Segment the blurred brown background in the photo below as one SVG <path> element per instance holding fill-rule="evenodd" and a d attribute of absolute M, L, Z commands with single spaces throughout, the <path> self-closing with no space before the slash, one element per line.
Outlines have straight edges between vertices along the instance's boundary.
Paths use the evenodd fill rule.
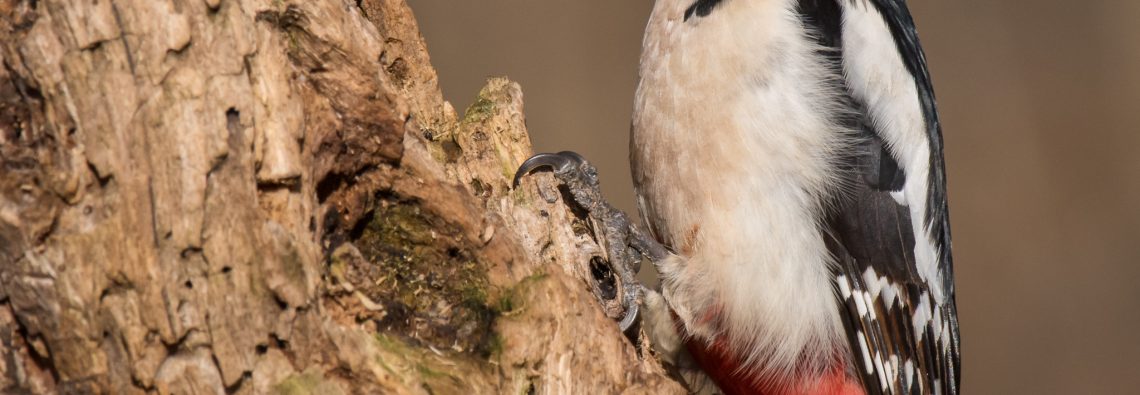
<path fill-rule="evenodd" d="M 945 134 L 964 359 L 963 387 L 966 394 L 1107 394 L 1140 393 L 1140 211 L 1140 17 L 1140 0 L 911 0 L 936 87 Z M 468 106 L 487 76 L 506 75 L 522 84 L 526 97 L 528 124 L 537 151 L 576 150 L 598 165 L 607 196 L 626 212 L 635 212 L 627 159 L 627 140 L 642 32 L 652 0 L 529 1 L 525 0 L 409 0 L 419 19 L 447 97 L 459 110 Z"/>

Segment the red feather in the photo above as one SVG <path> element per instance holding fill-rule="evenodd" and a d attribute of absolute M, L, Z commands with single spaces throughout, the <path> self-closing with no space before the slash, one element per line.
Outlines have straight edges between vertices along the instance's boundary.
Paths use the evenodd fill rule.
<path fill-rule="evenodd" d="M 841 362 L 822 377 L 805 377 L 787 382 L 766 382 L 760 378 L 748 376 L 738 358 L 728 350 L 726 342 L 722 339 L 714 341 L 711 345 L 699 339 L 691 339 L 686 342 L 687 349 L 701 368 L 718 386 L 727 395 L 865 395 L 860 379 L 846 374 L 846 364 Z"/>

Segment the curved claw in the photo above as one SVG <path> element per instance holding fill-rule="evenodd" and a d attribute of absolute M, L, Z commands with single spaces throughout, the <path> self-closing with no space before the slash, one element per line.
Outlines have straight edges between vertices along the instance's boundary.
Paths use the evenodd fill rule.
<path fill-rule="evenodd" d="M 619 329 L 624 333 L 633 327 L 634 323 L 637 321 L 639 313 L 639 306 L 637 303 L 633 303 L 626 311 L 624 315 L 619 323 Z"/>
<path fill-rule="evenodd" d="M 521 178 L 538 168 L 545 167 L 550 167 L 556 172 L 564 172 L 585 162 L 585 159 L 580 155 L 571 151 L 564 151 L 557 153 L 542 153 L 532 156 L 523 163 L 516 172 L 512 184 L 512 188 L 518 186 Z"/>
<path fill-rule="evenodd" d="M 643 292 L 642 285 L 627 272 L 627 276 L 623 276 L 624 303 L 623 304 L 626 308 L 625 313 L 619 322 L 619 327 L 622 332 L 628 335 L 636 337 L 632 334 L 628 333 L 631 328 L 635 329 L 634 327 L 639 318 L 640 306 Z"/>

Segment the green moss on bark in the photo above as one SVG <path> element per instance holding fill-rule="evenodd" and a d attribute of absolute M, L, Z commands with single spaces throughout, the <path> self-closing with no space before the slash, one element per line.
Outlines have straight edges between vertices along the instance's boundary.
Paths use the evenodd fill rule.
<path fill-rule="evenodd" d="M 458 229 L 425 209 L 416 201 L 393 201 L 389 199 L 381 202 L 361 231 L 355 243 L 364 258 L 363 262 L 333 265 L 334 274 L 351 283 L 355 289 L 385 309 L 376 320 L 379 329 L 386 332 L 400 334 L 438 349 L 475 353 L 487 357 L 495 310 L 488 305 L 489 285 L 486 266 L 469 251 L 467 240 L 463 240 Z"/>

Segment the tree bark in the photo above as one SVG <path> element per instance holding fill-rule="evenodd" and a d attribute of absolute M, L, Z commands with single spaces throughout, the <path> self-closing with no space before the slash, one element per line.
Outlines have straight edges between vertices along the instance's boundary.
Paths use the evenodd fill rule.
<path fill-rule="evenodd" d="M 590 261 L 604 258 L 584 221 L 569 209 L 549 174 L 537 174 L 512 191 L 509 177 L 530 151 L 519 85 L 502 79 L 491 80 L 462 118 L 443 100 L 414 18 L 403 0 L 0 0 L 0 249 L 0 392 L 141 394 L 534 393 L 681 393 L 684 388 L 667 376 L 646 345 L 632 345 L 609 317 L 617 313 L 593 297 Z"/>

